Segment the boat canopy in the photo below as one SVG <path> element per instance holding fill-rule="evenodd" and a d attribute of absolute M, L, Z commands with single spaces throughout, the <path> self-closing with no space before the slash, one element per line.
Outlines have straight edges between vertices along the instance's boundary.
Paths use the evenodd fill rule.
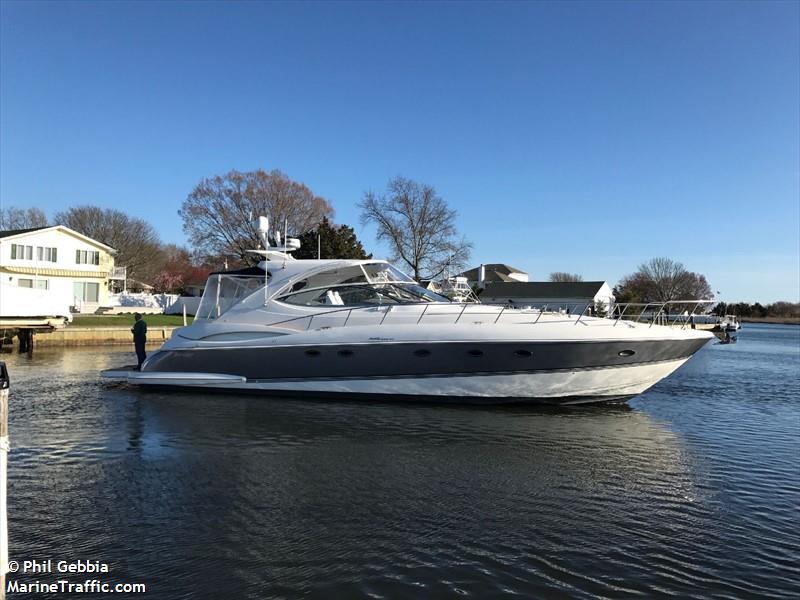
<path fill-rule="evenodd" d="M 315 273 L 290 285 L 279 294 L 278 300 L 290 304 L 305 306 L 345 306 L 403 304 L 426 302 L 449 302 L 448 299 L 420 286 L 411 278 L 386 262 L 371 263 L 342 266 Z"/>
<path fill-rule="evenodd" d="M 264 271 L 260 269 L 253 269 L 248 273 L 234 272 L 213 274 L 208 278 L 202 298 L 195 318 L 212 320 L 217 318 L 233 306 L 257 290 L 264 287 Z"/>

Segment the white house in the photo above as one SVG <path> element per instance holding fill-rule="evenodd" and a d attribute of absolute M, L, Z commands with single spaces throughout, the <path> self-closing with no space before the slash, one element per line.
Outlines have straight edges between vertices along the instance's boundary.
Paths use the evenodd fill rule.
<path fill-rule="evenodd" d="M 107 305 L 110 281 L 114 276 L 114 249 L 64 226 L 59 225 L 32 229 L 0 231 L 0 314 L 9 314 L 19 310 L 20 299 L 31 295 L 30 291 L 38 292 L 56 306 L 74 307 L 75 312 L 93 312 L 103 305 Z"/>
<path fill-rule="evenodd" d="M 518 306 L 530 306 L 534 308 L 541 308 L 546 307 L 553 310 L 581 310 L 583 306 L 590 305 L 594 306 L 602 302 L 607 312 L 612 308 L 615 300 L 612 290 L 608 283 L 603 281 L 579 282 L 523 282 L 489 283 L 479 297 L 482 303 L 497 304 L 508 304 Z"/>
<path fill-rule="evenodd" d="M 481 286 L 492 283 L 507 282 L 528 282 L 528 273 L 508 265 L 500 263 L 493 263 L 491 264 L 483 264 L 463 272 L 458 275 L 461 277 L 466 277 L 469 287 Z"/>

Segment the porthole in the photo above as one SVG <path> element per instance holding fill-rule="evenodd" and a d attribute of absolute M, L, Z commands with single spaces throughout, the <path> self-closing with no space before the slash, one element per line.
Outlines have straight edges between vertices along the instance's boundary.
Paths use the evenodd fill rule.
<path fill-rule="evenodd" d="M 305 354 L 310 357 L 316 357 L 320 355 L 322 353 L 318 350 L 314 349 L 309 349 L 305 351 Z"/>
<path fill-rule="evenodd" d="M 353 351 L 349 349 L 342 349 L 337 352 L 338 355 L 342 357 L 350 357 L 354 355 Z"/>
<path fill-rule="evenodd" d="M 418 357 L 426 357 L 430 356 L 431 352 L 429 350 L 423 349 L 418 349 L 413 352 L 414 355 Z"/>
<path fill-rule="evenodd" d="M 475 357 L 479 357 L 483 356 L 484 352 L 482 350 L 478 349 L 472 349 L 467 352 L 469 356 Z"/>
<path fill-rule="evenodd" d="M 532 356 L 532 352 L 528 350 L 523 349 L 519 349 L 514 352 L 515 356 L 523 358 L 528 358 Z"/>
<path fill-rule="evenodd" d="M 636 351 L 630 350 L 623 350 L 617 354 L 621 357 L 629 357 L 634 355 Z"/>

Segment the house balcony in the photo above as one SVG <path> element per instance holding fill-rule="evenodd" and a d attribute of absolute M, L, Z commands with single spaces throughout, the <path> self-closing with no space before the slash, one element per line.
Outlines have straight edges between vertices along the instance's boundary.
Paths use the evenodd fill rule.
<path fill-rule="evenodd" d="M 109 272 L 108 279 L 111 280 L 116 280 L 125 281 L 127 278 L 127 267 L 115 267 Z"/>

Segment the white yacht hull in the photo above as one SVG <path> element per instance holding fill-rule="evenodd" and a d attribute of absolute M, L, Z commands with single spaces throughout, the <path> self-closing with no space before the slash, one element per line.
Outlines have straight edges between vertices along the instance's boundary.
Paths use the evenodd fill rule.
<path fill-rule="evenodd" d="M 313 397 L 389 397 L 393 399 L 426 399 L 485 403 L 538 402 L 566 404 L 600 402 L 627 398 L 641 393 L 680 367 L 688 358 L 625 366 L 571 370 L 506 374 L 484 374 L 445 376 L 429 376 L 272 380 L 248 380 L 242 377 L 217 375 L 204 373 L 183 373 L 111 372 L 106 376 L 126 379 L 131 384 L 240 391 L 248 391 L 274 395 L 301 395 Z"/>

